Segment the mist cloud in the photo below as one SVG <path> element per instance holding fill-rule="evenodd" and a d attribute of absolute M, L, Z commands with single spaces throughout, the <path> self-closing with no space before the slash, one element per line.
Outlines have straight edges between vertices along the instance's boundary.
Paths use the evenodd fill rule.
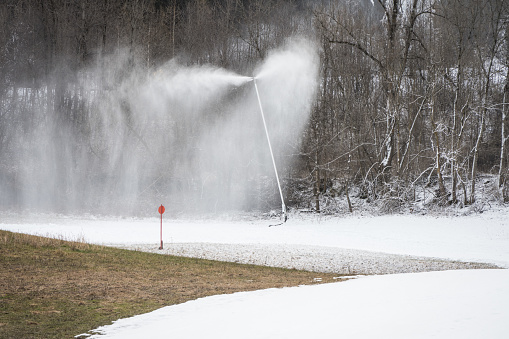
<path fill-rule="evenodd" d="M 162 202 L 170 213 L 187 212 L 215 212 L 227 209 L 263 209 L 277 203 L 277 188 L 251 77 L 213 66 L 184 66 L 173 60 L 154 70 L 133 66 L 124 53 L 120 52 L 75 75 L 80 83 L 65 88 L 63 92 L 77 100 L 60 105 L 82 105 L 79 123 L 72 124 L 56 112 L 63 107 L 53 107 L 42 101 L 34 103 L 32 112 L 34 121 L 24 132 L 22 122 L 10 130 L 11 148 L 4 154 L 0 184 L 3 207 L 77 213 L 150 214 Z M 272 51 L 255 71 L 277 162 L 283 176 L 291 167 L 291 154 L 298 151 L 303 130 L 306 125 L 317 87 L 318 59 L 315 46 L 307 40 L 294 39 L 280 49 Z M 57 95 L 56 86 L 49 84 L 34 94 L 34 99 Z"/>

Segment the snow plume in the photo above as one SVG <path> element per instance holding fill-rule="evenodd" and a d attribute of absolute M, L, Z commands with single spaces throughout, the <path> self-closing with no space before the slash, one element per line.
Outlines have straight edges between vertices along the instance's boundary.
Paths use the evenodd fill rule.
<path fill-rule="evenodd" d="M 169 212 L 218 212 L 226 209 L 277 208 L 277 190 L 251 77 L 245 76 L 214 66 L 185 66 L 173 59 L 155 70 L 142 67 L 125 53 L 119 53 L 98 61 L 96 66 L 47 84 L 29 96 L 31 121 L 13 122 L 7 132 L 11 141 L 4 150 L 0 171 L 1 207 L 72 213 L 102 213 L 152 215 L 161 202 Z M 293 40 L 279 50 L 273 51 L 257 69 L 258 84 L 267 116 L 269 132 L 274 139 L 276 160 L 288 174 L 290 168 L 289 156 L 298 146 L 301 132 L 306 124 L 315 91 L 318 65 L 317 54 L 313 45 L 303 40 Z"/>
<path fill-rule="evenodd" d="M 299 149 L 302 133 L 306 123 L 315 97 L 317 86 L 319 61 L 316 47 L 307 40 L 294 39 L 290 41 L 283 49 L 270 53 L 265 62 L 259 66 L 255 73 L 263 107 L 267 114 L 267 120 L 270 127 L 271 139 L 274 138 L 274 147 L 277 154 L 286 153 L 284 149 L 290 147 L 295 153 Z M 279 160 L 284 166 L 284 158 Z"/>
<path fill-rule="evenodd" d="M 242 95 L 238 95 L 223 109 L 223 114 L 212 123 L 201 137 L 199 148 L 199 161 L 193 164 L 200 166 L 203 188 L 209 190 L 207 196 L 209 200 L 208 208 L 215 208 L 220 205 L 224 208 L 247 209 L 263 209 L 272 208 L 276 210 L 280 208 L 278 189 L 253 83 L 249 82 L 242 87 Z M 259 65 L 255 73 L 261 101 L 264 111 L 280 178 L 287 178 L 292 166 L 291 158 L 299 149 L 302 132 L 307 123 L 316 89 L 318 70 L 318 58 L 315 46 L 304 40 L 293 40 L 283 47 L 270 53 L 265 61 Z"/>

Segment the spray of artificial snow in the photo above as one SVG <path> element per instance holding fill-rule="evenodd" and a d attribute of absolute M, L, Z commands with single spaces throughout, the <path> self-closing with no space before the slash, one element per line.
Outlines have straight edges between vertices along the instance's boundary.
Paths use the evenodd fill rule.
<path fill-rule="evenodd" d="M 77 213 L 84 211 L 121 214 L 151 214 L 163 202 L 170 214 L 179 211 L 220 211 L 226 209 L 267 209 L 274 201 L 277 209 L 278 193 L 251 77 L 242 75 L 214 66 L 184 66 L 173 60 L 155 70 L 133 67 L 124 53 L 98 61 L 97 67 L 79 72 L 82 82 L 79 94 L 87 115 L 86 123 L 72 127 L 55 118 L 48 105 L 41 104 L 37 112 L 42 122 L 29 133 L 12 130 L 10 136 L 18 145 L 16 151 L 4 159 L 5 165 L 16 169 L 16 184 L 1 192 L 20 208 Z M 316 49 L 308 40 L 293 40 L 278 50 L 272 51 L 257 68 L 255 73 L 274 149 L 274 156 L 284 178 L 291 167 L 291 154 L 298 150 L 302 131 L 307 122 L 316 87 L 318 65 Z"/>

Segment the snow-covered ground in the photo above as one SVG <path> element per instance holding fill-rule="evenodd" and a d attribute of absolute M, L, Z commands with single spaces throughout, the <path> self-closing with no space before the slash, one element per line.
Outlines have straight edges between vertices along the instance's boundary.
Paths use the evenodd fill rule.
<path fill-rule="evenodd" d="M 445 338 L 507 338 L 509 333 L 508 311 L 509 299 L 509 270 L 464 270 L 453 271 L 375 276 L 357 279 L 339 283 L 291 288 L 256 291 L 209 297 L 174 306 L 166 307 L 147 314 L 120 320 L 109 326 L 97 329 L 108 338 L 258 338 Z M 104 338 L 98 335 L 93 338 Z"/>
<path fill-rule="evenodd" d="M 414 272 L 477 266 L 451 262 L 457 261 L 497 265 L 506 269 L 463 270 L 369 276 L 331 284 L 259 291 L 209 297 L 165 308 L 146 314 L 118 321 L 111 325 L 98 328 L 93 338 L 138 338 L 143 337 L 204 338 L 307 338 L 320 336 L 362 338 L 507 338 L 509 333 L 509 209 L 502 208 L 476 215 L 453 217 L 437 217 L 400 215 L 373 217 L 318 218 L 314 217 L 293 218 L 283 226 L 269 228 L 266 220 L 193 221 L 177 220 L 164 221 L 163 228 L 164 251 L 159 251 L 159 219 L 103 219 L 45 216 L 29 216 L 22 219 L 13 215 L 0 215 L 0 229 L 124 247 L 224 260 L 313 269 L 317 271 L 360 274 L 375 273 Z"/>

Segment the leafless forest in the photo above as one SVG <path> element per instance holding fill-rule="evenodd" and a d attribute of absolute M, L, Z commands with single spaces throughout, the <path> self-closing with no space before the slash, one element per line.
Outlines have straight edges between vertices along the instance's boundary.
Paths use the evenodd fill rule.
<path fill-rule="evenodd" d="M 434 203 L 441 206 L 472 205 L 477 196 L 476 178 L 485 173 L 496 177 L 500 200 L 509 201 L 509 172 L 507 166 L 509 79 L 509 0 L 339 0 L 335 1 L 283 0 L 1 0 L 0 7 L 0 207 L 5 210 L 33 208 L 58 211 L 98 211 L 128 204 L 131 211 L 157 204 L 171 193 L 170 210 L 184 210 L 208 198 L 207 210 L 227 209 L 231 201 L 220 198 L 237 190 L 237 182 L 249 182 L 248 204 L 235 207 L 266 210 L 277 204 L 278 195 L 270 172 L 256 175 L 239 167 L 213 181 L 185 169 L 177 160 L 186 155 L 200 129 L 196 120 L 139 122 L 135 116 L 137 110 L 145 110 L 128 100 L 132 93 L 121 89 L 143 77 L 157 77 L 161 66 L 173 61 L 187 67 L 215 67 L 250 76 L 267 55 L 293 37 L 304 37 L 315 44 L 319 57 L 318 87 L 298 147 L 277 156 L 288 160 L 281 169 L 288 205 L 321 211 L 321 197 L 328 195 L 350 200 L 352 194 L 367 201 L 392 201 L 402 204 L 416 200 L 416 187 L 433 187 Z M 241 99 L 247 90 L 230 93 L 226 102 L 214 102 L 199 122 L 212 122 L 224 113 L 223 107 Z M 159 132 L 165 135 L 164 148 L 153 150 L 151 137 Z M 144 160 L 135 168 L 124 166 L 131 154 L 143 154 Z M 105 123 L 105 106 L 118 114 Z M 157 163 L 145 170 L 144 163 Z M 212 198 L 205 191 L 215 192 Z"/>

